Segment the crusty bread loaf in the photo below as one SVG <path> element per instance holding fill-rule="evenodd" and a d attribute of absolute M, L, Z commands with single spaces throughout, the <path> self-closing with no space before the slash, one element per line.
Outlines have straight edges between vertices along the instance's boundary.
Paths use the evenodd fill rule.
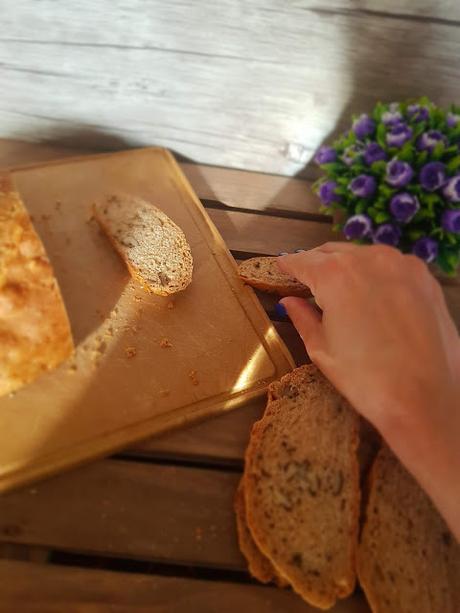
<path fill-rule="evenodd" d="M 235 508 L 238 538 L 239 545 L 240 549 L 248 563 L 248 568 L 251 575 L 261 582 L 266 583 L 274 582 L 280 587 L 287 587 L 287 582 L 279 576 L 269 559 L 259 550 L 251 534 L 247 525 L 246 514 L 244 488 L 244 477 L 240 481 L 235 497 Z"/>
<path fill-rule="evenodd" d="M 42 243 L 34 229 L 30 218 L 19 196 L 15 191 L 8 177 L 0 177 L 0 396 L 15 391 L 23 385 L 32 381 L 45 371 L 52 369 L 73 353 L 73 342 L 67 315 L 56 279 Z"/>
<path fill-rule="evenodd" d="M 295 279 L 279 270 L 276 257 L 256 257 L 244 261 L 239 264 L 239 275 L 244 282 L 253 287 L 263 291 L 277 294 L 281 296 L 311 297 L 311 293 L 307 287 Z"/>
<path fill-rule="evenodd" d="M 295 590 L 308 602 L 321 608 L 330 608 L 337 599 L 349 595 L 355 587 L 355 554 L 357 545 L 360 503 L 359 470 L 357 457 L 359 418 L 354 411 L 325 378 L 315 366 L 307 365 L 297 369 L 269 387 L 269 398 L 264 417 L 254 425 L 246 455 L 245 480 L 245 495 L 248 526 L 258 547 L 270 560 L 278 573 L 287 579 Z"/>
<path fill-rule="evenodd" d="M 94 216 L 126 263 L 132 275 L 140 281 L 147 291 L 163 296 L 169 295 L 185 289 L 192 281 L 193 261 L 190 247 L 182 230 L 164 213 L 152 204 L 140 198 L 127 195 L 112 195 L 94 205 Z"/>
<path fill-rule="evenodd" d="M 370 489 L 365 522 L 358 551 L 358 577 L 374 613 L 458 613 L 460 609 L 460 547 L 432 503 L 415 480 L 403 467 L 387 447 L 383 447 L 377 456 L 370 474 Z"/>

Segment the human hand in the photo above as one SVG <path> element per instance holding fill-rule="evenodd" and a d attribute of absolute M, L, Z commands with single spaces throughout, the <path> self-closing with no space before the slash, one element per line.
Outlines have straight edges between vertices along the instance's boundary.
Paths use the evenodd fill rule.
<path fill-rule="evenodd" d="M 310 288 L 323 313 L 301 298 L 286 298 L 281 301 L 302 337 L 310 357 L 353 406 L 378 429 L 387 442 L 433 500 L 460 541 L 460 342 L 457 330 L 448 312 L 441 288 L 424 263 L 414 256 L 402 254 L 395 249 L 384 246 L 359 246 L 343 243 L 327 243 L 322 246 L 307 252 L 283 256 L 278 259 L 280 269 L 296 278 Z"/>

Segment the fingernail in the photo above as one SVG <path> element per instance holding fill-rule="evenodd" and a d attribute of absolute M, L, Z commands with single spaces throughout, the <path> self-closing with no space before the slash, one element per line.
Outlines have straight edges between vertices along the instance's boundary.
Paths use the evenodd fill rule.
<path fill-rule="evenodd" d="M 297 249 L 296 248 L 295 253 L 300 253 L 305 251 L 305 249 Z"/>
<path fill-rule="evenodd" d="M 275 311 L 278 316 L 281 317 L 287 317 L 287 311 L 285 307 L 282 303 L 278 302 L 275 307 Z"/>
<path fill-rule="evenodd" d="M 280 251 L 278 255 L 281 256 L 289 255 L 289 253 L 284 251 L 281 252 Z"/>

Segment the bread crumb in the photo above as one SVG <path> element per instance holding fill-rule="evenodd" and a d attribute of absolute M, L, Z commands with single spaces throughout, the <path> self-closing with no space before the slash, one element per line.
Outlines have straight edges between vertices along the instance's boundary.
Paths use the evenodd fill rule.
<path fill-rule="evenodd" d="M 170 310 L 174 308 L 174 302 L 170 301 L 169 303 L 168 301 L 167 308 Z"/>
<path fill-rule="evenodd" d="M 67 369 L 69 373 L 75 373 L 77 370 L 77 365 L 74 363 L 72 363 L 68 365 L 68 369 Z"/>
<path fill-rule="evenodd" d="M 62 202 L 60 201 L 56 201 L 55 204 L 55 210 L 59 212 L 61 210 Z"/>
<path fill-rule="evenodd" d="M 136 356 L 137 352 L 136 348 L 134 347 L 128 347 L 126 348 L 125 349 L 125 353 L 127 358 L 132 358 Z"/>
<path fill-rule="evenodd" d="M 69 236 L 67 236 L 65 240 L 66 245 L 70 245 L 72 241 L 71 242 L 71 237 Z"/>
<path fill-rule="evenodd" d="M 45 222 L 49 221 L 51 219 L 51 215 L 49 214 L 42 214 L 41 216 L 41 220 Z"/>
<path fill-rule="evenodd" d="M 195 537 L 196 541 L 200 542 L 202 540 L 203 536 L 203 532 L 202 528 L 198 527 L 195 530 Z"/>
<path fill-rule="evenodd" d="M 95 219 L 94 216 L 92 209 L 88 214 L 85 219 L 85 223 L 89 224 Z"/>
<path fill-rule="evenodd" d="M 159 342 L 161 348 L 171 348 L 172 346 L 171 342 L 166 338 L 164 338 L 160 340 L 160 344 Z"/>
<path fill-rule="evenodd" d="M 197 371 L 195 370 L 191 370 L 188 375 L 193 385 L 199 385 L 199 382 L 197 376 Z"/>
<path fill-rule="evenodd" d="M 135 300 L 139 302 L 143 299 L 141 298 L 143 297 L 136 295 L 134 296 L 134 300 Z"/>
<path fill-rule="evenodd" d="M 170 395 L 170 391 L 168 390 L 160 390 L 159 394 L 160 394 L 161 397 L 168 397 Z"/>

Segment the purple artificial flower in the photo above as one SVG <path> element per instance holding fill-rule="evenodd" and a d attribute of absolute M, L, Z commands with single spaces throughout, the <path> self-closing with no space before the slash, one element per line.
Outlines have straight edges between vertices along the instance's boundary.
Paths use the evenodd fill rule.
<path fill-rule="evenodd" d="M 429 162 L 423 166 L 419 174 L 419 179 L 422 187 L 428 191 L 435 191 L 444 185 L 446 181 L 446 173 L 444 164 L 440 162 Z"/>
<path fill-rule="evenodd" d="M 450 210 L 445 210 L 442 216 L 441 223 L 442 227 L 445 231 L 450 232 L 457 234 L 460 234 L 460 209 L 448 209 Z"/>
<path fill-rule="evenodd" d="M 374 133 L 375 129 L 375 122 L 366 114 L 361 114 L 353 123 L 352 128 L 357 138 L 361 140 L 368 136 Z"/>
<path fill-rule="evenodd" d="M 342 155 L 342 160 L 347 166 L 351 166 L 354 162 L 358 158 L 362 155 L 363 151 L 363 147 L 356 145 L 351 145 L 345 149 Z"/>
<path fill-rule="evenodd" d="M 351 181 L 348 186 L 350 190 L 354 195 L 362 198 L 366 198 L 370 197 L 375 193 L 376 189 L 376 181 L 374 177 L 369 175 L 362 174 L 358 176 Z"/>
<path fill-rule="evenodd" d="M 447 125 L 449 128 L 453 128 L 457 125 L 460 120 L 460 115 L 450 112 L 447 115 L 446 122 L 447 120 Z"/>
<path fill-rule="evenodd" d="M 429 237 L 424 237 L 417 240 L 414 244 L 412 249 L 412 253 L 423 260 L 427 263 L 434 261 L 437 257 L 438 253 L 438 245 L 437 241 Z"/>
<path fill-rule="evenodd" d="M 334 181 L 326 181 L 320 185 L 318 192 L 321 201 L 324 206 L 328 206 L 335 202 L 341 201 L 339 195 L 335 193 L 337 187 L 337 183 Z"/>
<path fill-rule="evenodd" d="M 382 123 L 387 126 L 393 127 L 399 124 L 403 121 L 403 117 L 399 109 L 399 105 L 396 103 L 392 103 L 390 106 L 390 110 L 383 113 L 382 116 Z"/>
<path fill-rule="evenodd" d="M 392 147 L 396 147 L 400 148 L 406 142 L 411 139 L 413 132 L 410 127 L 403 123 L 399 123 L 393 126 L 390 131 L 386 135 L 386 141 L 388 146 Z"/>
<path fill-rule="evenodd" d="M 336 162 L 337 155 L 336 150 L 331 147 L 326 146 L 322 146 L 317 152 L 314 159 L 316 163 L 320 165 L 328 163 Z"/>
<path fill-rule="evenodd" d="M 398 160 L 395 158 L 387 164 L 386 173 L 386 182 L 390 185 L 394 187 L 402 187 L 409 183 L 412 178 L 414 173 L 412 168 L 408 163 Z"/>
<path fill-rule="evenodd" d="M 384 244 L 392 246 L 396 246 L 399 242 L 401 235 L 401 230 L 396 226 L 390 223 L 386 223 L 378 226 L 374 232 L 372 237 L 374 244 Z"/>
<path fill-rule="evenodd" d="M 407 106 L 407 111 L 409 118 L 416 122 L 425 121 L 429 119 L 429 112 L 428 108 L 424 106 L 420 106 L 419 104 L 412 104 Z"/>
<path fill-rule="evenodd" d="M 443 189 L 443 194 L 448 201 L 455 202 L 460 202 L 460 176 L 458 175 L 449 179 L 444 188 Z"/>
<path fill-rule="evenodd" d="M 364 152 L 364 157 L 366 164 L 370 166 L 375 162 L 386 159 L 386 154 L 384 150 L 381 146 L 373 142 L 368 144 Z"/>
<path fill-rule="evenodd" d="M 407 223 L 412 220 L 412 219 L 420 208 L 420 204 L 416 196 L 406 192 L 394 195 L 389 204 L 390 210 L 394 218 L 401 223 Z"/>
<path fill-rule="evenodd" d="M 372 224 L 371 220 L 367 215 L 363 214 L 358 214 L 349 218 L 345 224 L 343 231 L 345 236 L 348 240 L 352 240 L 362 238 L 371 234 L 372 230 Z"/>
<path fill-rule="evenodd" d="M 432 152 L 438 143 L 442 142 L 446 143 L 446 138 L 440 131 L 436 130 L 430 130 L 422 134 L 421 134 L 417 141 L 416 145 L 418 150 L 426 150 Z"/>

